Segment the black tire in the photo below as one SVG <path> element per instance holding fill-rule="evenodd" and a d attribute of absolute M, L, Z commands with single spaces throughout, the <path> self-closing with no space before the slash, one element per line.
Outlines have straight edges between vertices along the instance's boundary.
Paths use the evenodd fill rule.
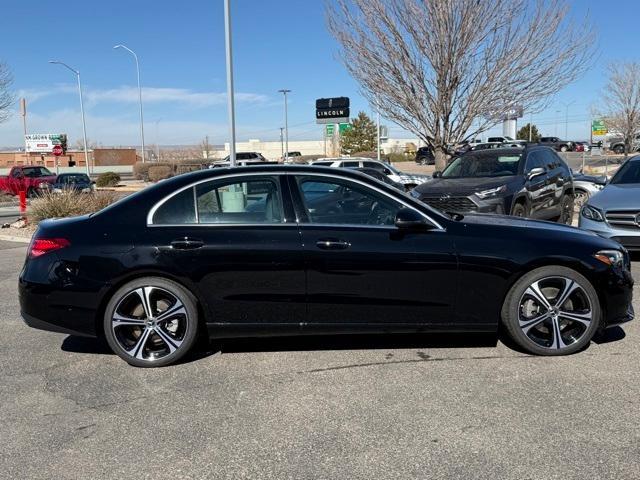
<path fill-rule="evenodd" d="M 534 270 L 526 274 L 515 283 L 505 298 L 501 314 L 502 322 L 511 338 L 516 344 L 527 352 L 535 355 L 550 356 L 568 355 L 579 351 L 586 347 L 598 330 L 601 322 L 601 311 L 598 296 L 593 286 L 584 276 L 574 270 L 559 266 L 546 266 Z M 567 321 L 549 319 L 539 323 L 528 331 L 533 333 L 527 334 L 521 321 L 522 309 L 521 300 L 526 297 L 529 287 L 536 282 L 541 286 L 545 282 L 551 282 L 558 278 L 562 278 L 574 282 L 579 286 L 572 295 L 583 295 L 588 299 L 591 318 L 587 328 L 582 321 L 577 325 L 567 323 L 558 327 L 559 337 L 565 346 L 560 346 L 554 343 L 549 346 L 542 345 L 545 329 L 550 337 L 556 338 L 554 325 L 558 322 Z M 578 326 L 581 332 L 563 338 L 562 333 L 566 332 L 573 333 Z M 567 305 L 569 301 L 576 301 L 570 295 L 562 305 Z M 543 293 L 546 297 L 547 288 L 542 288 Z M 565 344 L 567 338 L 573 342 Z"/>
<path fill-rule="evenodd" d="M 511 215 L 517 217 L 526 218 L 528 215 L 526 207 L 523 203 L 519 202 L 515 203 L 512 209 Z"/>
<path fill-rule="evenodd" d="M 131 365 L 139 367 L 162 367 L 176 362 L 191 350 L 198 337 L 198 312 L 194 295 L 179 284 L 170 280 L 158 277 L 143 277 L 127 283 L 115 292 L 106 307 L 103 321 L 104 337 L 114 353 Z M 116 310 L 124 302 L 134 304 L 136 298 L 143 298 L 142 292 L 146 293 L 148 288 L 150 293 L 145 295 L 147 307 L 143 299 L 137 309 L 143 308 L 142 315 L 127 315 L 127 319 L 143 322 L 139 325 L 116 325 Z M 160 322 L 176 322 L 176 336 Z M 151 310 L 153 325 L 149 325 L 149 320 L 146 314 L 147 308 Z M 162 297 L 173 297 L 178 303 L 170 304 Z M 126 349 L 124 344 L 127 339 L 133 344 L 130 349 Z M 159 303 L 168 304 L 165 310 L 160 311 Z M 147 358 L 138 358 L 145 356 L 145 347 L 150 344 Z M 168 320 L 160 320 L 163 313 L 168 314 Z M 160 301 L 156 299 L 154 308 L 152 296 L 160 297 Z M 177 309 L 180 313 L 172 315 L 170 314 Z M 121 334 L 121 328 L 130 329 Z M 167 351 L 160 356 L 159 352 Z M 122 316 L 122 311 L 117 312 Z"/>
<path fill-rule="evenodd" d="M 620 145 L 615 145 L 613 149 L 614 153 L 618 154 L 622 154 L 626 151 L 625 150 L 624 146 Z"/>
<path fill-rule="evenodd" d="M 565 194 L 562 198 L 560 203 L 561 213 L 558 219 L 558 223 L 569 225 L 571 225 L 573 221 L 574 211 L 574 201 L 573 196 L 569 194 Z"/>

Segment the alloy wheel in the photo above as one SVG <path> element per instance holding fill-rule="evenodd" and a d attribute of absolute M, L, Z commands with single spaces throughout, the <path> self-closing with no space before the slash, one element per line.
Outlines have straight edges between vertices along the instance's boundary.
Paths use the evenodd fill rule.
<path fill-rule="evenodd" d="M 111 319 L 111 326 L 113 335 L 119 347 L 129 356 L 138 360 L 152 362 L 165 357 L 180 349 L 186 337 L 189 327 L 189 321 L 187 309 L 176 295 L 165 288 L 150 285 L 136 288 L 124 294 L 117 304 Z"/>
<path fill-rule="evenodd" d="M 563 276 L 544 277 L 534 282 L 526 289 L 519 302 L 519 327 L 527 338 L 541 347 L 552 350 L 558 350 L 566 348 L 579 341 L 588 330 L 593 319 L 593 309 L 590 299 L 585 290 L 578 282 Z"/>
<path fill-rule="evenodd" d="M 587 192 L 576 190 L 574 196 L 574 211 L 579 212 L 581 208 L 586 202 L 589 198 L 589 196 Z"/>

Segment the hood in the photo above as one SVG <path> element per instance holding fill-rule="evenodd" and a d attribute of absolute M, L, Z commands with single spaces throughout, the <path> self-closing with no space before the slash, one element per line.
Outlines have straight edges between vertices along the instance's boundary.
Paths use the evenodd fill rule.
<path fill-rule="evenodd" d="M 603 190 L 589 199 L 588 204 L 593 206 L 602 210 L 621 209 L 636 209 L 640 211 L 640 184 L 628 184 L 622 185 L 608 184 Z"/>
<path fill-rule="evenodd" d="M 469 195 L 473 193 L 519 182 L 521 181 L 521 177 L 507 176 L 502 177 L 487 177 L 465 178 L 448 178 L 444 177 L 436 178 L 424 183 L 415 189 L 417 192 L 424 195 L 430 195 L 448 193 L 456 195 Z"/>

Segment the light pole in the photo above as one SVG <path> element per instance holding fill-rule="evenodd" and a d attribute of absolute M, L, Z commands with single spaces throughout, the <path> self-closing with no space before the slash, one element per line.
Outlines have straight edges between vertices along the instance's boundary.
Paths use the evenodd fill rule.
<path fill-rule="evenodd" d="M 283 162 L 285 161 L 284 154 L 285 150 L 284 149 L 284 140 L 283 133 L 284 127 L 280 127 L 280 136 L 281 150 L 282 154 Z"/>
<path fill-rule="evenodd" d="M 160 160 L 159 138 L 159 124 L 161 120 L 162 119 L 157 119 L 155 122 L 155 126 L 156 146 L 156 162 L 159 162 Z"/>
<path fill-rule="evenodd" d="M 564 141 L 568 140 L 568 115 L 569 107 L 575 103 L 575 101 L 574 101 L 567 103 L 563 102 L 559 102 L 566 108 L 565 115 L 565 136 Z"/>
<path fill-rule="evenodd" d="M 230 138 L 230 166 L 235 168 L 236 162 L 236 149 L 235 115 L 234 94 L 232 51 L 231 13 L 230 8 L 230 0 L 224 0 L 225 31 L 226 61 L 227 87 L 228 113 L 229 120 Z"/>
<path fill-rule="evenodd" d="M 74 69 L 68 65 L 64 63 L 59 61 L 54 61 L 52 60 L 48 62 L 51 64 L 56 64 L 64 66 L 76 75 L 80 102 L 80 106 L 82 122 L 83 136 L 84 151 L 86 171 L 89 175 L 90 171 L 88 156 L 88 152 L 86 132 L 85 113 L 84 114 L 83 100 L 82 89 L 81 85 L 80 72 Z"/>
<path fill-rule="evenodd" d="M 285 154 L 284 156 L 289 157 L 288 134 L 288 109 L 287 94 L 291 92 L 291 90 L 286 89 L 282 89 L 277 92 L 283 93 L 284 97 L 284 104 L 285 126 Z"/>
<path fill-rule="evenodd" d="M 558 132 L 558 126 L 560 110 L 556 110 L 555 113 L 555 135 L 557 138 Z"/>
<path fill-rule="evenodd" d="M 135 60 L 137 76 L 138 92 L 139 99 L 140 121 L 141 142 L 142 154 L 142 162 L 145 163 L 145 150 L 144 129 L 143 112 L 142 93 L 140 77 L 140 71 L 138 57 L 136 53 L 125 45 L 114 45 L 113 49 L 118 49 L 122 48 L 132 54 Z"/>

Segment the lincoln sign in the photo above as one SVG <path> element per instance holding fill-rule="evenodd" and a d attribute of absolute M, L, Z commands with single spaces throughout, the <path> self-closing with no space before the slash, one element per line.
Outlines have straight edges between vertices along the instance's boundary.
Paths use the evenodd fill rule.
<path fill-rule="evenodd" d="M 338 97 L 334 98 L 324 98 L 316 100 L 316 121 L 320 124 L 329 124 L 348 123 L 350 114 L 350 101 L 348 97 Z"/>

